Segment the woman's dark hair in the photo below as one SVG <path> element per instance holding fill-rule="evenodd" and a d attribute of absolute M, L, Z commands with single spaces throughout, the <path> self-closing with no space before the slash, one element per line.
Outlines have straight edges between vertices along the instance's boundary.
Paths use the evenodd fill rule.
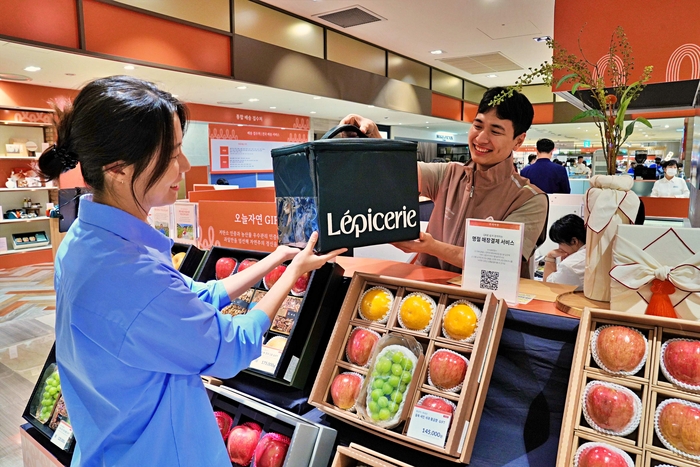
<path fill-rule="evenodd" d="M 80 163 L 81 172 L 84 180 L 98 195 L 105 191 L 104 167 L 121 161 L 121 167 L 134 166 L 131 194 L 137 202 L 133 184 L 155 158 L 154 169 L 146 184 L 147 191 L 164 175 L 172 156 L 175 135 L 174 116 L 178 115 L 183 132 L 187 123 L 188 113 L 184 104 L 167 92 L 159 89 L 153 83 L 128 76 L 113 76 L 95 80 L 87 84 L 77 95 L 72 104 L 60 110 L 55 105 L 57 137 L 56 144 L 47 149 L 39 159 L 39 169 L 45 178 L 51 180 Z"/>
<path fill-rule="evenodd" d="M 582 218 L 574 214 L 569 214 L 554 222 L 550 228 L 549 233 L 550 240 L 556 243 L 562 243 L 570 245 L 575 237 L 583 244 L 586 244 L 586 230 L 584 222 Z"/>
<path fill-rule="evenodd" d="M 676 160 L 675 159 L 671 159 L 667 161 L 665 161 L 661 164 L 663 168 L 664 169 L 665 169 L 669 166 L 679 167 L 678 166 L 678 164 Z"/>
<path fill-rule="evenodd" d="M 532 105 L 526 96 L 514 90 L 512 97 L 507 97 L 499 104 L 494 106 L 490 105 L 494 98 L 504 92 L 507 92 L 506 88 L 500 87 L 495 87 L 487 90 L 484 94 L 479 104 L 477 112 L 482 114 L 494 109 L 498 118 L 511 121 L 514 129 L 514 138 L 526 132 L 531 126 L 534 116 L 534 110 Z"/>

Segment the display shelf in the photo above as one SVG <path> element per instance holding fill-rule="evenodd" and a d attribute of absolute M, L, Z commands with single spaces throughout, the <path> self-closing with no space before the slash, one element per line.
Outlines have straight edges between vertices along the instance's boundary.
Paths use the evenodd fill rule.
<path fill-rule="evenodd" d="M 27 222 L 40 221 L 44 221 L 50 219 L 50 217 L 46 216 L 40 216 L 38 217 L 31 218 L 9 219 L 2 219 L 0 220 L 0 224 L 15 223 Z"/>
<path fill-rule="evenodd" d="M 16 253 L 21 253 L 34 251 L 45 250 L 49 250 L 53 247 L 51 245 L 47 245 L 45 246 L 35 247 L 16 250 L 12 250 L 0 251 L 0 256 L 3 255 L 11 254 Z"/>

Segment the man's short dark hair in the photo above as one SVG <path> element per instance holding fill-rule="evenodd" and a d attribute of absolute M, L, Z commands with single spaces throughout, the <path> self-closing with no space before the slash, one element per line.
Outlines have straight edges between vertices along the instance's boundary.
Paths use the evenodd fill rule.
<path fill-rule="evenodd" d="M 576 158 L 578 159 L 582 159 L 581 160 L 585 157 L 581 155 L 580 155 Z"/>
<path fill-rule="evenodd" d="M 665 161 L 661 164 L 664 169 L 670 166 L 678 167 L 678 162 L 674 159 L 669 159 L 671 160 Z"/>
<path fill-rule="evenodd" d="M 495 87 L 487 90 L 484 94 L 476 112 L 484 114 L 495 109 L 498 118 L 511 121 L 514 129 L 514 138 L 526 132 L 531 126 L 534 116 L 534 110 L 532 105 L 526 96 L 514 90 L 513 95 L 504 99 L 501 103 L 495 106 L 490 105 L 491 101 L 500 94 L 508 91 L 503 87 Z"/>
<path fill-rule="evenodd" d="M 550 240 L 556 243 L 562 243 L 570 245 L 575 237 L 583 244 L 586 244 L 586 230 L 584 222 L 582 218 L 574 214 L 569 214 L 554 222 L 550 228 L 549 233 Z"/>
<path fill-rule="evenodd" d="M 538 153 L 550 153 L 554 150 L 555 146 L 554 142 L 552 140 L 544 138 L 537 141 L 536 145 Z"/>
<path fill-rule="evenodd" d="M 660 157 L 656 157 L 655 160 L 655 161 L 657 164 L 661 162 L 661 158 Z"/>

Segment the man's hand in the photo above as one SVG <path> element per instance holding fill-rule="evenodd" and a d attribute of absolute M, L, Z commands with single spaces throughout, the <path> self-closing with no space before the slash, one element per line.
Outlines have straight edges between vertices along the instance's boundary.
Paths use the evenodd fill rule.
<path fill-rule="evenodd" d="M 550 261 L 556 261 L 556 258 L 560 258 L 560 260 L 562 260 L 566 259 L 569 255 L 570 254 L 566 252 L 561 249 L 554 249 L 547 254 L 546 257 L 550 259 Z"/>
<path fill-rule="evenodd" d="M 421 253 L 434 254 L 432 249 L 436 242 L 432 236 L 425 232 L 420 232 L 419 238 L 415 240 L 404 241 L 391 244 L 405 253 Z"/>
<path fill-rule="evenodd" d="M 357 127 L 367 136 L 371 138 L 381 138 L 377 125 L 371 120 L 355 114 L 351 114 L 340 120 L 340 125 L 353 125 Z M 351 132 L 344 132 L 344 137 L 356 137 L 357 135 Z"/>

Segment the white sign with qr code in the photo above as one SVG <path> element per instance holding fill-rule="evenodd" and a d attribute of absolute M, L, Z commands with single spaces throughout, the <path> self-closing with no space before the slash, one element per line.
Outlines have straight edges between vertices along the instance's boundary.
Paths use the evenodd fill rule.
<path fill-rule="evenodd" d="M 498 297 L 513 305 L 518 304 L 518 289 L 520 276 L 523 238 L 524 234 L 524 224 L 520 223 L 475 219 L 466 219 L 464 259 L 462 278 L 462 288 L 487 292 L 492 292 Z"/>

